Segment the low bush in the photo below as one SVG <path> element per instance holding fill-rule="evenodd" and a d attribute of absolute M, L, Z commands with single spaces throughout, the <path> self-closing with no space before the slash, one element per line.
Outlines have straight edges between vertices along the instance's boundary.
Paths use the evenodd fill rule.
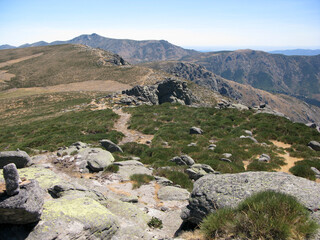
<path fill-rule="evenodd" d="M 280 240 L 291 239 L 305 239 L 315 232 L 319 226 L 313 221 L 310 218 L 308 210 L 293 197 L 285 194 L 272 191 L 265 191 L 253 195 L 242 202 L 234 209 L 221 209 L 207 216 L 200 225 L 201 232 L 209 239 L 213 239 L 216 237 L 239 237 L 242 239 L 276 239 Z"/>
<path fill-rule="evenodd" d="M 114 165 L 112 164 L 108 166 L 104 169 L 104 172 L 108 172 L 117 173 L 119 170 L 119 166 L 118 165 Z"/>
<path fill-rule="evenodd" d="M 134 174 L 130 176 L 130 180 L 134 182 L 133 185 L 133 189 L 138 188 L 142 185 L 145 184 L 147 184 L 153 180 L 154 180 L 154 177 L 150 175 L 144 174 Z"/>
<path fill-rule="evenodd" d="M 159 229 L 163 228 L 163 224 L 161 219 L 160 221 L 160 219 L 156 217 L 152 217 L 152 219 L 147 223 L 150 228 L 159 228 Z"/>

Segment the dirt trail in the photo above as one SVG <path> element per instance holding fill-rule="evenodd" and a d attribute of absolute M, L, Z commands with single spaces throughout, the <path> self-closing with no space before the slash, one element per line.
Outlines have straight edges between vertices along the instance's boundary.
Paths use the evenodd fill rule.
<path fill-rule="evenodd" d="M 152 135 L 147 135 L 137 131 L 128 129 L 128 123 L 131 117 L 131 114 L 123 112 L 121 108 L 119 109 L 113 109 L 114 112 L 120 116 L 120 119 L 115 123 L 114 128 L 116 130 L 122 132 L 125 136 L 120 142 L 119 144 L 122 145 L 129 142 L 135 142 L 143 144 L 149 144 L 146 142 L 150 141 L 151 142 L 154 136 Z"/>
<path fill-rule="evenodd" d="M 285 161 L 287 164 L 283 166 L 280 167 L 282 168 L 278 171 L 289 173 L 291 174 L 288 170 L 296 164 L 294 163 L 302 160 L 304 159 L 300 158 L 291 157 L 288 151 L 284 150 L 285 152 L 284 154 L 280 154 L 279 152 L 278 156 L 282 157 L 286 160 Z M 290 148 L 291 146 L 290 144 L 286 144 L 282 142 L 276 141 L 271 141 L 274 145 L 280 148 L 280 147 L 285 149 L 286 148 Z"/>

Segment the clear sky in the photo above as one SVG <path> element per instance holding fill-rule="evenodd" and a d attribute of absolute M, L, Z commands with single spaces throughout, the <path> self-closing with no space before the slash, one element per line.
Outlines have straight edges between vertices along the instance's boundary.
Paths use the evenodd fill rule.
<path fill-rule="evenodd" d="M 301 48 L 315 49 L 320 47 L 320 0 L 119 0 L 56 0 L 52 1 L 46 0 L 0 0 L 0 44 L 10 44 L 15 46 L 42 40 L 49 42 L 56 40 L 69 40 L 81 34 L 87 34 L 96 33 L 105 37 L 133 39 L 135 40 L 164 39 L 176 45 L 198 49 L 213 50 L 247 48 L 266 50 Z"/>

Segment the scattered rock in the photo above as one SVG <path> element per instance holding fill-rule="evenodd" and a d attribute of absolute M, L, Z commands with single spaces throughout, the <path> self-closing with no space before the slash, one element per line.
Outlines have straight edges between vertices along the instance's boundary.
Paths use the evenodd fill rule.
<path fill-rule="evenodd" d="M 108 151 L 112 153 L 115 152 L 119 152 L 123 153 L 123 150 L 118 145 L 114 143 L 111 140 L 105 139 L 99 141 L 101 145 L 102 146 Z"/>
<path fill-rule="evenodd" d="M 11 224 L 24 224 L 33 223 L 39 221 L 41 216 L 43 207 L 44 199 L 43 195 L 45 195 L 43 191 L 39 186 L 38 182 L 35 180 L 30 180 L 30 182 L 20 186 L 20 190 L 18 194 L 12 196 L 4 195 L 0 196 L 0 223 L 2 224 L 6 223 Z"/>
<path fill-rule="evenodd" d="M 136 196 L 127 196 L 129 197 L 124 197 L 120 198 L 120 201 L 130 203 L 138 203 L 138 197 Z"/>
<path fill-rule="evenodd" d="M 210 144 L 208 148 L 210 150 L 215 150 L 216 146 L 216 144 Z"/>
<path fill-rule="evenodd" d="M 190 193 L 185 189 L 172 186 L 167 186 L 160 188 L 160 190 L 158 192 L 158 198 L 161 200 L 167 200 L 165 201 L 172 200 L 187 200 L 189 197 Z"/>
<path fill-rule="evenodd" d="M 222 155 L 226 158 L 229 158 L 233 155 L 230 153 L 223 153 Z"/>
<path fill-rule="evenodd" d="M 0 167 L 1 169 L 6 165 L 10 163 L 14 163 L 15 164 L 17 168 L 23 168 L 29 165 L 31 161 L 31 160 L 29 156 L 25 151 L 20 151 L 20 150 L 18 151 L 8 151 L 0 152 Z"/>
<path fill-rule="evenodd" d="M 248 130 L 243 131 L 249 136 L 253 136 L 252 132 Z"/>
<path fill-rule="evenodd" d="M 272 190 L 277 191 L 294 196 L 308 209 L 315 214 L 319 214 L 319 211 L 314 212 L 314 209 L 319 209 L 320 195 L 320 186 L 318 183 L 296 176 L 281 172 L 246 172 L 244 173 L 215 175 L 209 174 L 201 178 L 195 182 L 193 191 L 189 200 L 189 205 L 182 211 L 181 216 L 183 220 L 197 224 L 209 213 L 214 212 L 218 209 L 226 207 L 236 207 L 240 202 L 254 193 L 267 190 Z"/>
<path fill-rule="evenodd" d="M 271 159 L 269 155 L 265 154 L 262 154 L 262 156 L 261 154 L 258 160 L 258 161 L 263 162 L 270 162 Z"/>
<path fill-rule="evenodd" d="M 191 143 L 186 146 L 191 147 L 197 146 L 197 144 L 195 143 Z"/>
<path fill-rule="evenodd" d="M 220 158 L 221 161 L 227 162 L 231 163 L 232 161 L 230 159 L 226 158 Z"/>
<path fill-rule="evenodd" d="M 254 143 L 258 143 L 258 142 L 255 138 L 251 136 L 246 136 L 242 135 L 241 134 L 240 139 L 249 139 L 253 141 Z"/>
<path fill-rule="evenodd" d="M 186 165 L 190 166 L 194 164 L 195 162 L 190 156 L 186 155 L 181 155 L 183 156 L 178 157 L 180 156 L 177 156 L 171 159 L 170 161 L 174 162 L 178 165 Z"/>
<path fill-rule="evenodd" d="M 191 127 L 189 132 L 191 133 L 189 134 L 203 134 L 203 130 L 197 127 Z"/>
<path fill-rule="evenodd" d="M 311 167 L 311 170 L 315 173 L 316 177 L 316 178 L 320 178 L 320 172 L 317 168 L 313 167 Z"/>
<path fill-rule="evenodd" d="M 316 129 L 317 127 L 318 126 L 314 123 L 310 122 L 311 123 L 307 123 L 305 124 L 307 127 Z"/>
<path fill-rule="evenodd" d="M 320 143 L 316 141 L 310 141 L 308 144 L 309 147 L 316 151 L 320 151 Z"/>
<path fill-rule="evenodd" d="M 5 180 L 6 188 L 6 192 L 8 196 L 12 196 L 18 194 L 20 189 L 19 186 L 19 182 L 20 180 L 18 172 L 16 167 L 14 163 L 11 163 L 3 167 L 3 175 Z"/>
<path fill-rule="evenodd" d="M 215 174 L 219 172 L 215 172 L 209 165 L 204 164 L 195 164 L 190 168 L 189 168 L 184 171 L 188 174 L 189 178 L 196 180 L 202 177 L 207 174 L 212 173 L 214 173 Z"/>

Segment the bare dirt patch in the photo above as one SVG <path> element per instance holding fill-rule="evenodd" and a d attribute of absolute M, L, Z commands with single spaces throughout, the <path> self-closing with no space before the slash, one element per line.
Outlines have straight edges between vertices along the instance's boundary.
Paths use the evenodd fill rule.
<path fill-rule="evenodd" d="M 284 150 L 286 152 L 283 154 L 278 153 L 278 157 L 279 156 L 285 159 L 285 161 L 287 164 L 283 166 L 280 167 L 282 168 L 278 171 L 283 172 L 290 173 L 289 170 L 289 169 L 295 165 L 295 162 L 301 161 L 304 159 L 300 158 L 291 157 L 288 151 Z M 287 149 L 285 148 L 290 148 L 291 146 L 290 144 L 282 143 L 284 142 L 275 141 L 271 141 L 274 145 L 280 148 Z"/>
<path fill-rule="evenodd" d="M 123 112 L 121 108 L 119 109 L 113 109 L 114 112 L 120 116 L 120 118 L 114 125 L 114 129 L 123 133 L 126 136 L 120 141 L 119 145 L 122 145 L 129 142 L 136 142 L 142 144 L 148 144 L 149 140 L 151 142 L 154 136 L 152 135 L 147 135 L 140 132 L 134 130 L 128 129 L 128 123 L 131 117 L 131 114 Z"/>

